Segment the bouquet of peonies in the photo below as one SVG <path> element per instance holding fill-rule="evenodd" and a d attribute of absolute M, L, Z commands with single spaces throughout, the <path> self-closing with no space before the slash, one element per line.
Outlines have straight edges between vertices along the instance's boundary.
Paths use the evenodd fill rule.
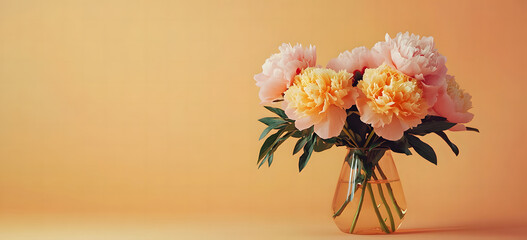
<path fill-rule="evenodd" d="M 408 155 L 412 154 L 410 148 L 425 159 L 437 165 L 437 157 L 432 147 L 420 140 L 419 136 L 434 133 L 445 141 L 456 155 L 459 153 L 458 147 L 448 139 L 445 131 L 479 131 L 464 125 L 472 120 L 474 114 L 467 112 L 472 106 L 470 95 L 460 88 L 454 77 L 447 74 L 446 58 L 435 49 L 433 38 L 406 33 L 398 33 L 394 39 L 386 34 L 385 41 L 376 43 L 371 49 L 360 47 L 341 53 L 337 58 L 331 59 L 325 68 L 316 65 L 316 52 L 314 46 L 304 47 L 297 45 L 284 44 L 279 47 L 280 52 L 272 55 L 262 66 L 262 72 L 254 76 L 262 104 L 267 105 L 275 104 L 280 107 L 264 106 L 278 116 L 258 119 L 267 126 L 259 138 L 264 139 L 271 131 L 277 130 L 264 141 L 259 153 L 258 162 L 259 167 L 266 163 L 270 166 L 273 161 L 273 154 L 284 141 L 291 137 L 298 138 L 292 154 L 303 151 L 299 159 L 299 171 L 305 167 L 313 151 L 318 152 L 326 150 L 335 145 L 348 147 L 350 151 L 345 159 L 353 173 L 353 178 L 346 201 L 333 217 L 338 216 L 343 208 L 353 197 L 353 193 L 360 188 L 364 189 L 371 177 L 375 177 L 376 170 L 382 174 L 378 162 L 387 150 Z M 389 227 L 385 224 L 382 230 L 387 233 L 391 232 Z M 358 212 L 349 233 L 353 232 Z M 393 198 L 395 209 L 400 209 Z M 391 193 L 391 188 L 389 184 L 386 189 Z M 395 230 L 392 219 L 392 231 Z"/>

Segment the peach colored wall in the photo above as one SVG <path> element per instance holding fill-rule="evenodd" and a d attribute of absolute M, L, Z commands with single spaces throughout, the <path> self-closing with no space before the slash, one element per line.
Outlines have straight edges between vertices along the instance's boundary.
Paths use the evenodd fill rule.
<path fill-rule="evenodd" d="M 1 0 L 0 5 L 0 214 L 63 214 L 81 216 L 93 214 L 191 216 L 287 216 L 291 214 L 330 221 L 330 205 L 345 149 L 335 149 L 314 155 L 304 172 L 297 174 L 298 156 L 291 156 L 293 142 L 285 143 L 277 153 L 272 168 L 256 169 L 256 159 L 259 148 L 258 136 L 263 127 L 256 119 L 269 115 L 259 104 L 253 74 L 258 73 L 263 62 L 283 42 L 317 45 L 319 64 L 324 65 L 341 51 L 363 45 L 369 47 L 389 34 L 405 31 L 434 37 L 440 52 L 446 56 L 448 69 L 473 96 L 475 120 L 469 125 L 480 128 L 481 133 L 451 133 L 451 138 L 462 150 L 457 159 L 437 136 L 424 138 L 438 151 L 439 166 L 434 166 L 419 158 L 395 155 L 409 206 L 408 222 L 425 226 L 480 221 L 498 221 L 521 220 L 527 206 L 525 140 L 527 136 L 525 103 L 527 82 L 524 71 L 527 65 L 527 1 L 348 1 L 9 1 Z"/>

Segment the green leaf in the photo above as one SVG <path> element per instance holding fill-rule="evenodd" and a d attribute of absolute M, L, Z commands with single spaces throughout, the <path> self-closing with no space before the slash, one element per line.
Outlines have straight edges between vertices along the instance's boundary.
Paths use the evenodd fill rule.
<path fill-rule="evenodd" d="M 304 137 L 304 135 L 303 131 L 297 131 L 291 136 L 295 138 L 300 138 Z"/>
<path fill-rule="evenodd" d="M 264 159 L 263 160 L 259 162 L 258 167 L 259 168 L 266 162 L 269 156 L 270 155 L 266 155 Z"/>
<path fill-rule="evenodd" d="M 284 131 L 291 132 L 291 137 L 294 133 L 298 132 L 298 128 L 297 130 L 295 126 L 293 123 L 288 122 L 288 123 L 284 125 L 287 126 L 283 129 L 286 130 Z"/>
<path fill-rule="evenodd" d="M 479 129 L 470 127 L 466 127 L 467 132 L 468 131 L 472 131 L 480 133 L 478 132 L 480 132 Z"/>
<path fill-rule="evenodd" d="M 269 126 L 273 125 L 277 126 L 284 123 L 286 123 L 288 122 L 280 118 L 276 117 L 266 117 L 258 120 L 259 121 Z"/>
<path fill-rule="evenodd" d="M 370 151 L 369 150 L 368 157 L 368 162 L 372 164 L 372 166 L 373 166 L 378 163 L 378 162 L 384 155 L 386 151 L 386 149 L 374 149 Z"/>
<path fill-rule="evenodd" d="M 437 165 L 437 157 L 432 147 L 422 141 L 418 138 L 412 135 L 405 134 L 406 138 L 408 139 L 408 143 L 413 147 L 418 154 L 430 162 L 436 165 Z"/>
<path fill-rule="evenodd" d="M 316 135 L 316 140 L 314 146 L 314 151 L 317 152 L 321 152 L 328 149 L 332 147 L 333 145 L 332 143 L 328 143 L 323 139 L 317 136 Z"/>
<path fill-rule="evenodd" d="M 296 133 L 291 136 L 297 138 L 308 136 L 312 134 L 314 129 L 315 128 L 312 127 L 305 129 L 301 131 L 299 129 Z M 294 126 L 294 123 L 292 123 L 290 124 Z M 296 130 L 296 127 L 295 128 Z"/>
<path fill-rule="evenodd" d="M 305 136 L 299 139 L 295 145 L 293 153 L 293 155 L 299 152 L 305 145 L 310 139 L 311 135 L 307 135 L 309 136 Z"/>
<path fill-rule="evenodd" d="M 442 131 L 449 129 L 455 125 L 457 123 L 452 123 L 445 121 L 425 121 L 427 122 L 423 122 L 417 126 L 406 131 L 408 133 L 416 135 L 425 135 L 433 132 Z"/>
<path fill-rule="evenodd" d="M 305 145 L 303 149 L 304 149 L 304 151 L 299 160 L 299 172 L 301 172 L 304 168 L 309 160 L 313 151 L 314 144 L 316 139 L 315 137 L 311 137 L 310 139 Z"/>
<path fill-rule="evenodd" d="M 351 133 L 354 137 L 356 142 L 358 143 L 356 144 L 364 144 L 363 140 L 360 135 L 354 132 L 352 132 Z M 364 140 L 366 140 L 365 138 Z"/>
<path fill-rule="evenodd" d="M 408 143 L 407 139 L 403 136 L 402 138 L 396 141 L 389 141 L 383 144 L 383 146 L 387 146 L 388 147 L 394 152 L 400 153 L 404 153 L 407 155 L 412 155 L 411 151 L 408 149 L 411 147 Z"/>
<path fill-rule="evenodd" d="M 381 141 L 378 141 L 370 145 L 369 150 L 371 150 L 379 146 L 385 142 L 385 140 Z"/>
<path fill-rule="evenodd" d="M 259 140 L 263 139 L 272 129 L 281 129 L 285 127 L 286 126 L 288 126 L 284 124 L 280 124 L 278 125 L 271 125 L 264 129 L 259 138 Z"/>
<path fill-rule="evenodd" d="M 273 128 L 274 130 L 274 126 L 269 126 L 263 130 L 259 138 L 259 140 L 263 139 Z"/>
<path fill-rule="evenodd" d="M 273 160 L 274 153 L 282 143 L 288 139 L 294 132 L 288 132 L 288 133 L 278 139 L 268 152 L 266 157 L 270 167 Z M 282 130 L 285 132 L 286 130 L 287 129 Z"/>
<path fill-rule="evenodd" d="M 455 154 L 457 157 L 459 153 L 459 150 L 457 146 L 453 143 L 450 140 L 446 134 L 447 133 L 441 132 L 434 132 L 438 135 L 449 145 L 451 149 Z"/>
<path fill-rule="evenodd" d="M 272 163 L 274 154 L 272 153 L 271 153 L 268 158 L 268 166 L 270 167 Z"/>
<path fill-rule="evenodd" d="M 426 122 L 441 121 L 445 121 L 448 120 L 444 117 L 437 116 L 431 115 L 427 115 L 423 121 L 421 122 Z"/>
<path fill-rule="evenodd" d="M 289 132 L 282 137 L 277 140 L 272 149 L 272 152 L 269 153 L 275 152 L 277 148 L 286 140 L 295 132 Z M 285 128 L 284 131 L 287 131 Z"/>
<path fill-rule="evenodd" d="M 260 150 L 258 161 L 258 162 L 264 158 L 274 145 L 278 138 L 284 131 L 285 130 L 281 129 L 267 138 L 263 144 Z"/>
<path fill-rule="evenodd" d="M 264 106 L 265 108 L 281 117 L 281 118 L 285 119 L 289 119 L 288 118 L 285 112 L 281 109 L 268 106 Z"/>

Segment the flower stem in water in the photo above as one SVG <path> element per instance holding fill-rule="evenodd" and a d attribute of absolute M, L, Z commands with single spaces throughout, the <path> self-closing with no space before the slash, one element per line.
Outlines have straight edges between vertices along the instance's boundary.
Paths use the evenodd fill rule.
<path fill-rule="evenodd" d="M 382 188 L 381 183 L 378 183 L 377 187 L 378 187 L 379 194 L 383 203 L 386 208 L 387 212 L 389 216 L 390 221 L 391 231 L 394 232 L 395 230 L 395 225 L 393 216 L 390 208 L 386 201 Z M 374 171 L 372 176 L 375 180 L 379 180 L 378 179 L 376 175 Z"/>
<path fill-rule="evenodd" d="M 367 179 L 366 179 L 362 185 L 363 189 L 362 190 L 361 195 L 357 209 L 357 210 L 354 217 L 349 233 L 353 233 L 355 227 L 360 213 L 361 211 L 366 189 Z"/>
<path fill-rule="evenodd" d="M 372 201 L 373 207 L 377 216 L 381 228 L 384 232 L 389 234 L 390 232 L 387 228 L 387 227 L 380 213 L 376 203 L 372 188 L 370 183 L 367 183 L 366 186 L 368 188 L 370 195 Z"/>
<path fill-rule="evenodd" d="M 398 215 L 401 220 L 403 218 L 405 214 L 403 213 L 396 200 L 391 186 L 389 182 L 387 182 L 386 185 L 387 189 L 393 204 Z M 379 164 L 376 164 L 376 167 L 379 172 L 379 173 L 383 179 L 384 180 L 388 180 L 386 176 L 380 167 Z"/>
<path fill-rule="evenodd" d="M 346 199 L 342 205 L 337 211 L 337 212 L 334 213 L 333 218 L 335 218 L 341 214 L 346 207 L 350 201 L 351 195 L 349 195 Z"/>

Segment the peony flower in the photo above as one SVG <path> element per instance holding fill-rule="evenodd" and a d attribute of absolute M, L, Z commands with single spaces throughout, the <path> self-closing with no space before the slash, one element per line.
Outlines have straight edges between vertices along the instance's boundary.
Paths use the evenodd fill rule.
<path fill-rule="evenodd" d="M 365 47 L 358 47 L 350 51 L 346 51 L 340 54 L 337 58 L 331 59 L 327 65 L 327 67 L 336 71 L 345 70 L 350 73 L 353 74 L 357 71 L 363 72 L 365 68 L 376 67 L 378 66 L 372 58 L 371 52 Z"/>
<path fill-rule="evenodd" d="M 331 69 L 315 68 L 307 68 L 294 78 L 294 82 L 285 93 L 284 98 L 284 105 L 285 111 L 288 117 L 295 120 L 295 126 L 300 130 L 314 126 L 314 130 L 317 135 L 325 139 L 337 136 L 341 133 L 347 116 L 346 109 L 350 108 L 355 102 L 358 93 L 356 88 L 352 87 L 352 75 L 345 71 L 341 71 L 337 72 Z"/>
<path fill-rule="evenodd" d="M 421 37 L 407 32 L 403 34 L 399 33 L 392 40 L 387 33 L 385 37 L 385 42 L 378 42 L 372 49 L 372 60 L 378 65 L 384 63 L 396 69 L 409 76 L 417 79 L 422 82 L 423 94 L 429 106 L 432 107 L 437 100 L 440 89 L 445 86 L 445 78 L 447 70 L 446 65 L 446 58 L 435 49 L 434 42 L 432 37 Z"/>
<path fill-rule="evenodd" d="M 316 49 L 313 45 L 308 48 L 304 48 L 299 44 L 293 46 L 284 43 L 279 47 L 280 53 L 273 54 L 271 57 L 266 60 L 262 67 L 262 72 L 254 76 L 257 86 L 260 87 L 259 95 L 262 104 L 271 103 L 273 100 L 280 99 L 282 95 L 292 83 L 294 76 L 298 74 L 302 70 L 308 67 L 314 67 L 316 63 Z"/>
<path fill-rule="evenodd" d="M 454 123 L 469 123 L 473 118 L 475 116 L 467 111 L 472 108 L 471 95 L 465 92 L 458 84 L 455 80 L 454 76 L 447 75 L 446 80 L 447 86 L 441 89 L 440 92 L 437 103 L 435 104 L 433 108 L 437 115 L 447 118 L 448 121 Z M 458 124 L 450 130 L 465 130 L 466 128 L 462 124 Z"/>
<path fill-rule="evenodd" d="M 366 69 L 362 79 L 357 86 L 361 92 L 356 101 L 357 107 L 361 115 L 360 119 L 364 122 L 372 125 L 378 135 L 386 139 L 394 141 L 400 139 L 405 131 L 410 128 L 417 126 L 427 114 L 428 107 L 427 103 L 423 97 L 423 91 L 418 80 L 402 73 L 385 64 L 375 69 Z"/>

